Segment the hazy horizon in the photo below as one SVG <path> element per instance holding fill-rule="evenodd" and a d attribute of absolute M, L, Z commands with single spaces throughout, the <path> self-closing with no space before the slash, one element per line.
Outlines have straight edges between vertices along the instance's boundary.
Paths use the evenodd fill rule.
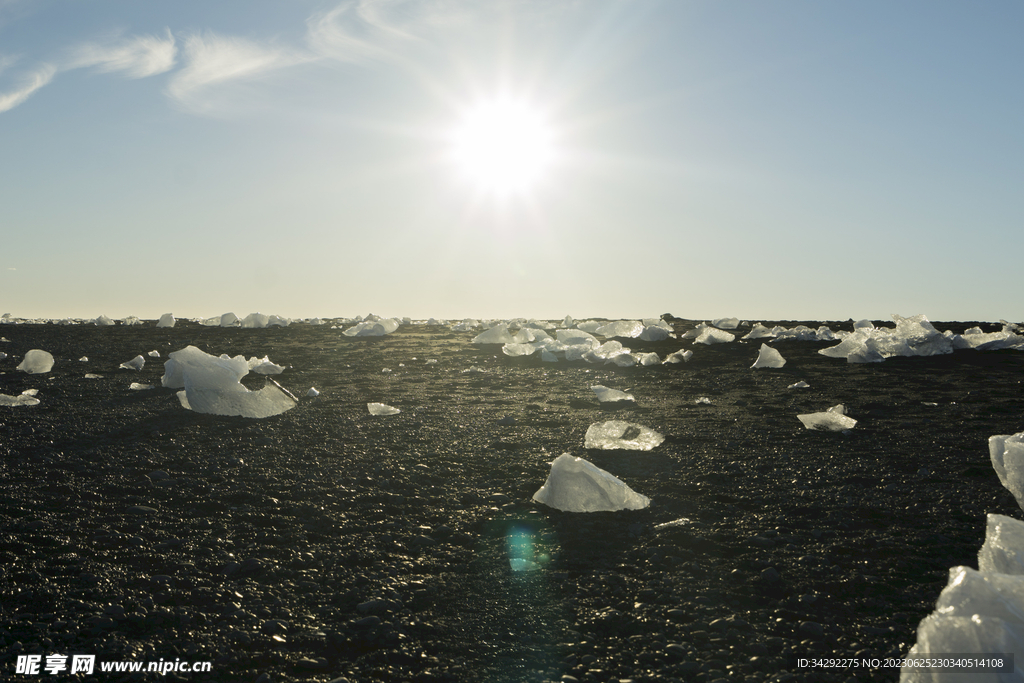
<path fill-rule="evenodd" d="M 673 315 L 695 319 L 841 320 L 923 314 L 940 321 L 1024 320 L 1016 277 L 1024 244 L 1024 131 L 1019 124 L 1024 105 L 1023 4 L 1002 0 L 979 5 L 946 1 L 751 4 L 717 1 L 560 0 L 324 0 L 151 3 L 0 0 L 0 312 L 22 317 L 71 318 L 245 315 L 257 311 L 295 318 L 367 315 L 560 319 L 594 312 L 611 319 Z"/>

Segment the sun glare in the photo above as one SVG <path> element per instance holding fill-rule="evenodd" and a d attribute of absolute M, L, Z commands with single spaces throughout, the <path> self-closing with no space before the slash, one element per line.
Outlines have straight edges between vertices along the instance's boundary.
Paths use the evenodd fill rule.
<path fill-rule="evenodd" d="M 555 157 L 554 134 L 542 110 L 526 102 L 503 98 L 480 103 L 464 111 L 453 129 L 451 136 L 451 153 L 453 162 L 462 176 L 483 191 L 499 195 L 508 195 L 524 192 L 536 186 L 544 177 Z"/>

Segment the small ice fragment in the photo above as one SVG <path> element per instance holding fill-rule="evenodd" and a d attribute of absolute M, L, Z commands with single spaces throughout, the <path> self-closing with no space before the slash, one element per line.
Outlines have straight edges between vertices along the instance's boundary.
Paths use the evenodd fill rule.
<path fill-rule="evenodd" d="M 81 362 L 88 362 L 88 357 L 84 356 L 83 356 L 78 360 Z"/>
<path fill-rule="evenodd" d="M 699 397 L 695 402 L 696 404 L 705 405 L 711 405 L 712 401 L 707 397 Z"/>
<path fill-rule="evenodd" d="M 626 484 L 608 472 L 583 459 L 564 453 L 553 462 L 546 483 L 533 495 L 533 500 L 565 512 L 588 512 L 644 509 L 650 505 L 650 499 L 634 491 Z"/>
<path fill-rule="evenodd" d="M 609 402 L 630 401 L 636 401 L 632 395 L 622 391 L 609 388 L 602 385 L 594 385 L 591 388 L 601 403 Z"/>
<path fill-rule="evenodd" d="M 162 315 L 157 323 L 156 327 L 161 328 L 170 327 L 174 327 L 176 321 L 174 317 L 171 313 L 167 313 Z"/>
<path fill-rule="evenodd" d="M 804 388 L 808 388 L 811 386 L 805 381 L 800 381 L 792 384 L 787 387 L 789 389 Z"/>
<path fill-rule="evenodd" d="M 311 387 L 307 392 L 306 395 L 309 397 L 316 397 L 318 396 L 320 392 L 315 388 Z"/>
<path fill-rule="evenodd" d="M 678 518 L 678 519 L 663 523 L 654 526 L 654 529 L 658 530 L 662 530 L 680 527 L 683 527 L 692 525 L 691 519 L 687 518 Z"/>
<path fill-rule="evenodd" d="M 663 362 L 663 364 L 668 363 L 675 363 L 688 362 L 693 354 L 692 350 L 682 350 L 669 354 Z"/>
<path fill-rule="evenodd" d="M 129 385 L 129 390 L 145 390 L 154 388 L 154 386 L 150 384 L 146 384 L 134 382 Z"/>
<path fill-rule="evenodd" d="M 664 441 L 664 435 L 641 425 L 623 421 L 613 420 L 600 423 L 594 423 L 588 429 L 585 436 L 585 447 L 605 450 L 616 449 L 649 451 Z"/>
<path fill-rule="evenodd" d="M 19 406 L 28 406 L 40 404 L 40 400 L 34 397 L 38 390 L 30 389 L 17 396 L 11 396 L 0 393 L 0 406 L 8 406 L 12 407 Z"/>
<path fill-rule="evenodd" d="M 252 371 L 258 374 L 265 375 L 278 374 L 282 373 L 285 367 L 272 363 L 265 357 L 262 361 L 252 367 Z"/>
<path fill-rule="evenodd" d="M 156 350 L 151 351 L 146 354 L 151 357 L 158 358 L 160 357 L 160 353 Z"/>
<path fill-rule="evenodd" d="M 88 379 L 99 379 L 103 377 L 103 376 L 98 374 L 92 373 L 86 373 L 84 377 Z"/>
<path fill-rule="evenodd" d="M 400 413 L 400 410 L 382 403 L 371 402 L 367 404 L 368 409 L 371 415 L 379 416 L 380 415 L 392 415 Z"/>
<path fill-rule="evenodd" d="M 852 419 L 845 415 L 845 406 L 840 404 L 828 409 L 827 411 L 810 414 L 802 414 L 797 416 L 807 429 L 832 431 L 842 431 L 853 428 L 857 424 L 857 420 Z"/>
<path fill-rule="evenodd" d="M 37 349 L 32 349 L 26 353 L 22 362 L 17 369 L 30 374 L 38 374 L 47 373 L 51 370 L 54 363 L 54 357 L 49 353 L 45 351 Z"/>
<path fill-rule="evenodd" d="M 3 352 L 0 352 L 0 360 L 6 359 L 7 358 L 7 354 Z"/>
<path fill-rule="evenodd" d="M 461 371 L 464 375 L 468 373 L 474 374 L 478 373 L 482 374 L 487 372 L 486 370 L 478 366 L 472 366 Z"/>
<path fill-rule="evenodd" d="M 751 367 L 755 369 L 760 368 L 780 368 L 784 366 L 786 362 L 781 353 L 766 344 L 762 343 L 758 357 Z"/>
<path fill-rule="evenodd" d="M 145 363 L 145 358 L 141 355 L 139 355 L 134 358 L 121 364 L 118 368 L 130 369 L 138 371 L 142 369 Z"/>
<path fill-rule="evenodd" d="M 515 416 L 511 415 L 508 415 L 496 421 L 498 425 L 507 426 L 515 425 L 517 422 Z"/>

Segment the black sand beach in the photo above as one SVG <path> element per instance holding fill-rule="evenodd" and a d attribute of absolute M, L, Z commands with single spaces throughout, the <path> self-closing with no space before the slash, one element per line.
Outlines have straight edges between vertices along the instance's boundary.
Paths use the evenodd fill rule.
<path fill-rule="evenodd" d="M 990 465 L 987 439 L 1024 430 L 1024 352 L 962 352 L 857 365 L 817 354 L 835 342 L 772 342 L 788 361 L 783 369 L 750 369 L 762 341 L 705 346 L 674 340 L 624 343 L 635 351 L 695 351 L 690 363 L 627 368 L 505 357 L 500 346 L 471 345 L 475 333 L 412 324 L 381 338 L 348 338 L 328 325 L 226 330 L 185 322 L 158 330 L 152 321 L 138 326 L 0 325 L 0 393 L 11 395 L 36 387 L 40 405 L 0 408 L 0 678 L 34 680 L 14 673 L 20 655 L 96 655 L 94 674 L 40 674 L 46 680 L 373 681 L 895 681 L 899 671 L 881 668 L 805 669 L 794 660 L 813 656 L 885 659 L 907 653 L 954 565 L 976 566 L 988 513 L 1022 516 Z M 302 399 L 296 408 L 266 420 L 220 417 L 187 411 L 160 381 L 167 354 L 191 344 L 211 353 L 263 357 L 289 368 L 275 379 Z M 586 458 L 653 500 L 645 510 L 580 514 L 559 512 L 530 500 L 563 451 Z M 582 439 L 589 424 L 617 417 L 665 433 L 666 441 L 650 452 L 587 450 Z M 98 662 L 211 662 L 208 673 L 101 673 Z M 807 431 L 795 417 L 842 403 L 858 424 L 847 433 Z M 48 375 L 29 375 L 14 369 L 34 347 L 54 354 L 56 363 Z M 591 385 L 632 391 L 637 403 L 614 408 L 596 401 Z M 512 572 L 509 559 L 518 553 L 534 558 L 537 571 Z M 398 416 L 371 416 L 368 401 L 399 407 Z M 138 373 L 117 366 L 141 353 L 148 361 Z M 939 323 L 934 326 L 959 332 L 978 323 Z M 673 319 L 677 333 L 693 328 L 695 321 Z M 257 389 L 265 380 L 251 373 L 242 383 Z M 154 390 L 129 391 L 132 382 L 153 384 Z M 803 379 L 811 388 L 787 389 Z"/>

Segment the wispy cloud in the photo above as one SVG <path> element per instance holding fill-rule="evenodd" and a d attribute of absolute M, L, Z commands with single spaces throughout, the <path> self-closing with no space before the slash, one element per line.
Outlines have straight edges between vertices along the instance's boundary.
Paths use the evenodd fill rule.
<path fill-rule="evenodd" d="M 23 75 L 15 89 L 0 94 L 0 113 L 8 111 L 25 101 L 36 91 L 48 84 L 53 78 L 57 71 L 57 67 L 51 64 L 42 64 Z"/>
<path fill-rule="evenodd" d="M 87 43 L 74 48 L 67 68 L 93 67 L 105 72 L 123 72 L 127 77 L 135 79 L 151 76 L 169 71 L 175 65 L 177 50 L 174 37 L 168 28 L 165 36 L 146 35 L 138 36 L 112 44 Z"/>
<path fill-rule="evenodd" d="M 234 37 L 227 37 L 208 32 L 203 34 L 192 34 L 184 39 L 184 56 L 185 66 L 175 74 L 167 89 L 168 94 L 182 105 L 194 110 L 208 110 L 209 102 L 204 100 L 211 87 L 239 81 L 251 80 L 276 70 L 311 60 L 311 55 L 288 48 L 269 46 L 245 39 Z"/>

